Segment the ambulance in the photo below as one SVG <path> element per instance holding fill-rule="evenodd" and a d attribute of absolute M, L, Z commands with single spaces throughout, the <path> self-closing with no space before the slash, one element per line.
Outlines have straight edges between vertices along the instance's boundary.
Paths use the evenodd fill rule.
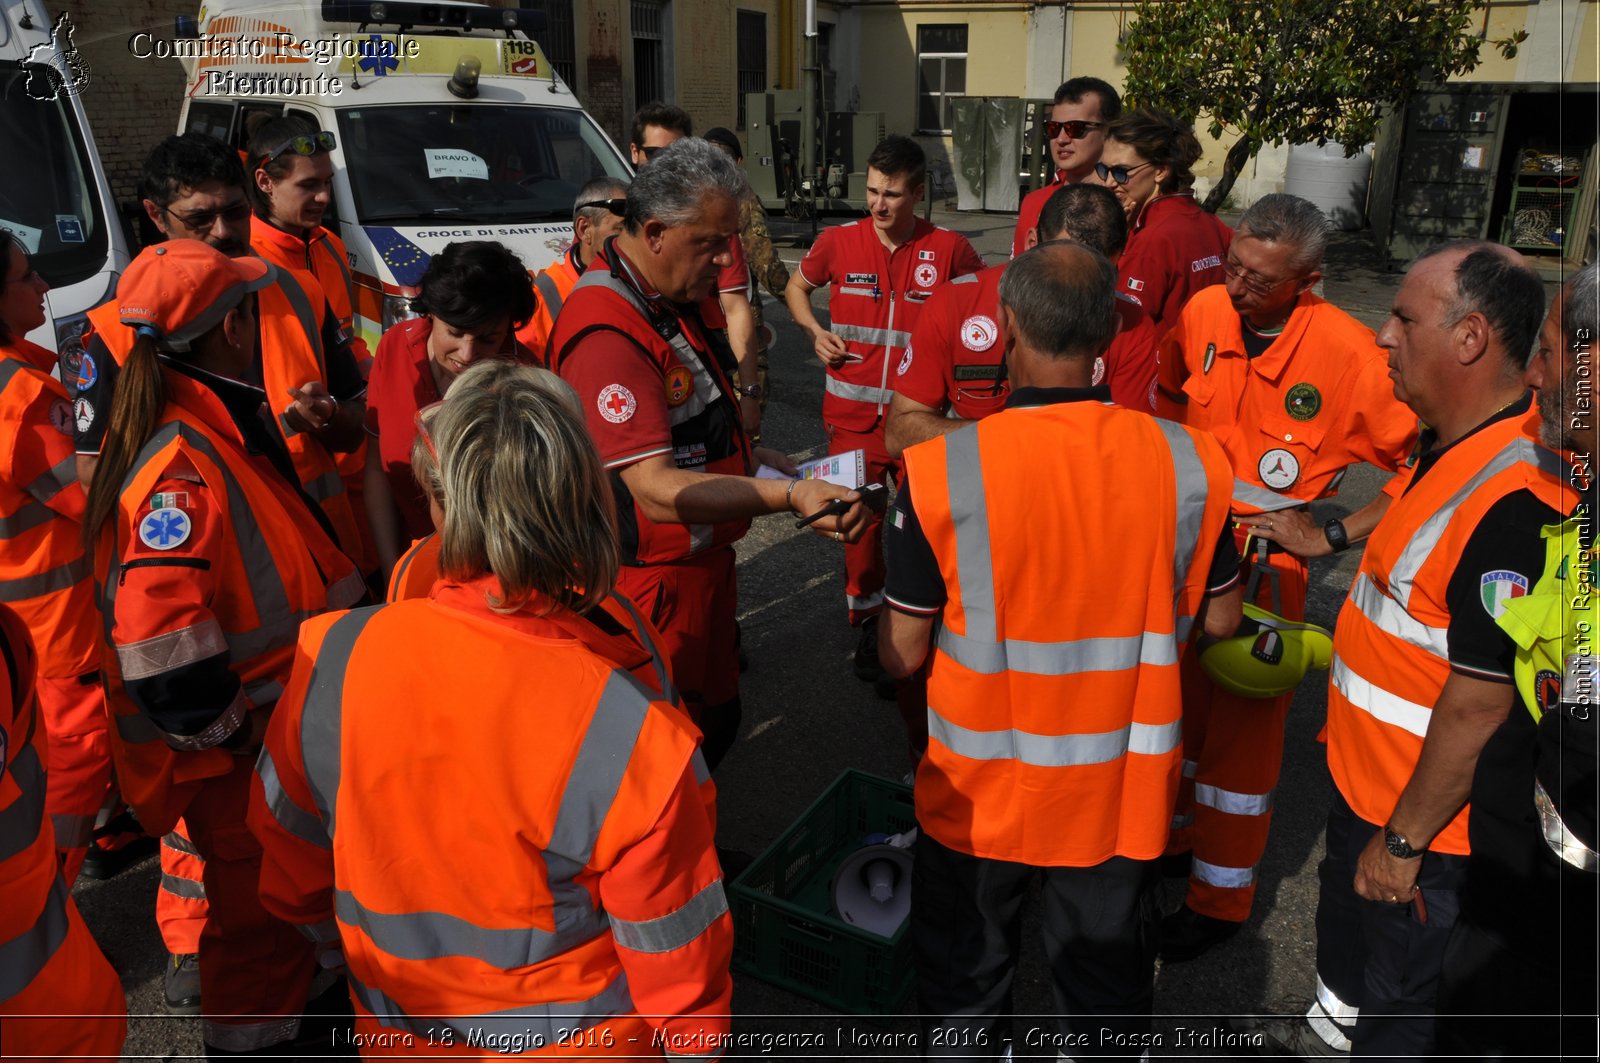
<path fill-rule="evenodd" d="M 386 0 L 208 0 L 195 20 L 178 19 L 178 39 L 142 42 L 155 56 L 168 52 L 183 63 L 187 82 L 178 129 L 208 133 L 244 151 L 252 114 L 295 115 L 336 136 L 333 205 L 322 223 L 344 239 L 356 287 L 356 329 L 373 351 L 386 328 L 405 318 L 431 256 L 455 240 L 496 240 L 514 250 L 531 271 L 549 265 L 570 243 L 572 206 L 583 185 L 596 176 L 630 176 L 628 162 L 555 72 L 534 36 L 543 26 L 542 12 L 444 0 L 423 3 Z"/>
<path fill-rule="evenodd" d="M 46 297 L 47 321 L 26 338 L 64 355 L 69 372 L 75 376 L 87 311 L 111 298 L 130 256 L 124 228 L 80 102 L 84 92 L 115 90 L 94 84 L 93 72 L 78 53 L 71 18 L 50 14 L 38 0 L 0 0 L 0 142 L 8 155 L 0 170 L 0 228 L 16 236 L 29 251 L 34 267 L 52 286 Z"/>

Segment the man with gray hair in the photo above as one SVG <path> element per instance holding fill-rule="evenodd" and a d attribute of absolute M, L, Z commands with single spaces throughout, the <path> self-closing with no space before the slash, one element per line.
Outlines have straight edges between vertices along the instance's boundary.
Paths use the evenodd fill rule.
<path fill-rule="evenodd" d="M 605 241 L 621 231 L 629 181 L 623 178 L 602 175 L 587 182 L 576 196 L 573 215 L 573 241 L 560 257 L 533 278 L 538 299 L 535 315 L 518 335 L 523 344 L 543 356 L 556 319 L 568 295 Z"/>
<path fill-rule="evenodd" d="M 1114 336 L 1116 270 L 1105 257 L 1079 244 L 1049 242 L 1012 261 L 1000 284 L 999 328 L 1013 386 L 1004 410 L 905 450 L 906 476 L 887 527 L 889 609 L 878 651 L 890 675 L 909 676 L 929 659 L 927 751 L 918 764 L 911 924 L 927 1055 L 998 1058 L 1006 1037 L 1023 897 L 1035 877 L 1043 879 L 1043 916 L 1059 1025 L 1046 1035 L 1061 1055 L 1135 1059 L 1150 1045 L 1157 873 L 1180 776 L 1179 658 L 1193 627 L 1224 637 L 1239 626 L 1238 558 L 1227 523 L 1230 471 L 1222 449 L 1211 436 L 1110 403 L 1108 388 L 1091 386 L 1093 367 Z"/>
<path fill-rule="evenodd" d="M 851 503 L 842 514 L 821 517 L 812 530 L 845 543 L 859 540 L 866 518 L 858 495 L 822 481 L 754 477 L 759 464 L 793 475 L 795 467 L 783 453 L 752 446 L 741 424 L 734 355 L 725 337 L 702 320 L 700 307 L 729 261 L 729 240 L 736 236 L 744 177 L 725 153 L 703 140 L 685 137 L 662 149 L 638 174 L 629 190 L 622 232 L 601 249 L 567 298 L 548 345 L 550 366 L 574 387 L 616 492 L 623 565 L 618 586 L 661 630 L 677 688 L 704 737 L 706 762 L 713 768 L 732 745 L 741 715 L 735 631 L 734 544 L 757 515 L 788 512 L 811 515 L 839 498 Z"/>
<path fill-rule="evenodd" d="M 1320 277 L 1328 226 L 1318 207 L 1294 195 L 1272 194 L 1261 198 L 1245 212 L 1224 263 L 1225 282 L 1196 293 L 1157 348 L 1157 414 L 1215 434 L 1234 468 L 1233 510 L 1241 553 L 1246 553 L 1246 599 L 1293 622 L 1305 618 L 1306 558 L 1330 554 L 1366 537 L 1390 500 L 1387 494 L 1342 521 L 1335 512 L 1312 519 L 1308 503 L 1334 496 L 1347 467 L 1364 461 L 1395 472 L 1408 457 L 1417 434 L 1416 417 L 1393 395 L 1383 354 L 1370 329 L 1312 292 Z M 1190 875 L 1185 904 L 1162 924 L 1161 955 L 1168 964 L 1194 958 L 1235 934 L 1251 912 L 1257 869 L 1266 846 L 1292 690 L 1274 697 L 1250 697 L 1221 688 L 1191 660 L 1184 674 L 1185 779 L 1173 823 L 1169 865 Z"/>

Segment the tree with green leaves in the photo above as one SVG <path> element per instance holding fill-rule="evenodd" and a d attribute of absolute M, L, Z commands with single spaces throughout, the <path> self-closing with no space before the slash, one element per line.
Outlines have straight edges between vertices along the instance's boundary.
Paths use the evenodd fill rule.
<path fill-rule="evenodd" d="M 1479 64 L 1482 43 L 1473 18 L 1482 0 L 1140 0 L 1121 44 L 1128 71 L 1125 95 L 1132 104 L 1163 108 L 1188 121 L 1208 120 L 1210 136 L 1219 140 L 1227 131 L 1239 136 L 1226 155 L 1222 176 L 1205 199 L 1205 209 L 1215 211 L 1224 201 L 1246 163 L 1267 144 L 1342 143 L 1350 155 L 1374 138 L 1386 108 L 1400 108 L 1418 85 L 1470 72 Z M 1489 42 L 1509 59 L 1527 34 L 1519 30 L 1513 37 Z"/>

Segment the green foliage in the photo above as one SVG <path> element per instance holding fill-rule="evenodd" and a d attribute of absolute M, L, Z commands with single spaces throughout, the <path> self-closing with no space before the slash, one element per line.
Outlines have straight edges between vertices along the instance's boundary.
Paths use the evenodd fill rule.
<path fill-rule="evenodd" d="M 1222 202 L 1246 162 L 1266 144 L 1343 143 L 1351 152 L 1374 139 L 1385 107 L 1401 105 L 1417 85 L 1471 72 L 1480 62 L 1474 0 L 1140 0 L 1122 43 L 1128 73 L 1126 94 L 1131 104 L 1164 108 L 1218 137 L 1226 130 L 1241 136 L 1225 162 L 1223 178 L 1206 199 L 1208 210 Z M 1527 34 L 1519 30 L 1512 38 L 1489 42 L 1509 59 Z"/>

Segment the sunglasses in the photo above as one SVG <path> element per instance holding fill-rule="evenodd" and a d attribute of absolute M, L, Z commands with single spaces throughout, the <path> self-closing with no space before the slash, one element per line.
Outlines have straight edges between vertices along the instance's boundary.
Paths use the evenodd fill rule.
<path fill-rule="evenodd" d="M 1053 140 L 1065 132 L 1071 139 L 1079 139 L 1084 137 L 1089 130 L 1103 128 L 1105 123 L 1085 120 L 1077 120 L 1055 121 L 1051 120 L 1044 123 L 1044 129 L 1048 140 Z"/>
<path fill-rule="evenodd" d="M 653 160 L 659 152 L 666 150 L 666 146 L 647 146 L 639 149 L 647 160 Z"/>
<path fill-rule="evenodd" d="M 186 214 L 180 214 L 165 206 L 164 211 L 188 228 L 195 231 L 210 231 L 220 217 L 233 225 L 242 221 L 251 216 L 251 207 L 247 200 L 242 199 L 221 209 Z"/>
<path fill-rule="evenodd" d="M 1148 162 L 1132 167 L 1119 165 L 1115 166 L 1108 166 L 1102 162 L 1095 164 L 1095 172 L 1101 181 L 1105 181 L 1108 177 L 1119 186 L 1126 186 L 1132 175 L 1153 164 Z"/>
<path fill-rule="evenodd" d="M 1288 277 L 1273 281 L 1268 281 L 1258 277 L 1238 264 L 1231 255 L 1223 261 L 1222 268 L 1227 277 L 1236 281 L 1248 291 L 1259 296 L 1265 296 L 1288 281 L 1297 280 L 1297 277 Z"/>
<path fill-rule="evenodd" d="M 626 198 L 613 198 L 587 201 L 577 204 L 574 214 L 589 209 L 602 208 L 619 217 L 625 216 Z"/>
<path fill-rule="evenodd" d="M 429 429 L 429 425 L 434 416 L 443 405 L 443 399 L 418 409 L 414 415 L 414 426 L 418 435 L 436 465 L 439 461 L 439 456 L 437 448 Z"/>
<path fill-rule="evenodd" d="M 304 134 L 293 137 L 281 144 L 263 157 L 262 164 L 269 163 L 286 153 L 309 157 L 321 152 L 332 152 L 337 145 L 335 134 L 331 131 L 320 131 L 314 134 Z"/>

